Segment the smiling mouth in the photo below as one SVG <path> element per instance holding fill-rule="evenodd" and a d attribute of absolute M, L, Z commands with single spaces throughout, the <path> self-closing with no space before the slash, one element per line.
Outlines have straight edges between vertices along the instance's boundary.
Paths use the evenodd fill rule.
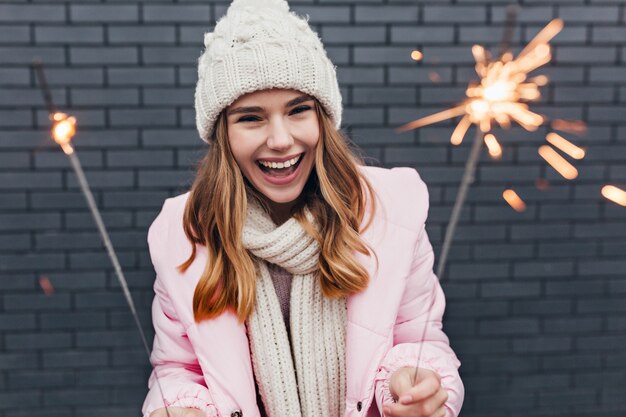
<path fill-rule="evenodd" d="M 292 174 L 298 167 L 302 161 L 305 153 L 299 155 L 298 159 L 295 164 L 285 167 L 279 168 L 278 166 L 274 167 L 269 167 L 265 165 L 261 164 L 261 163 L 258 159 L 256 163 L 263 172 L 271 176 L 278 177 L 284 177 Z"/>

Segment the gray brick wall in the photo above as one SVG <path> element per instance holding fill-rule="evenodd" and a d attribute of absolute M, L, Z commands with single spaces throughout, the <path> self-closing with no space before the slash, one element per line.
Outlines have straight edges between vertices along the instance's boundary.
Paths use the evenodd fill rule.
<path fill-rule="evenodd" d="M 194 163 L 205 149 L 194 128 L 193 98 L 197 59 L 202 49 L 202 36 L 226 10 L 227 1 L 107 3 L 50 1 L 0 3 L 0 416 L 138 416 L 150 369 L 112 270 L 67 159 L 49 139 L 47 114 L 29 65 L 34 56 L 42 57 L 55 102 L 80 120 L 75 144 L 123 265 L 146 330 L 151 338 L 150 311 L 153 275 L 145 241 L 147 229 L 166 197 L 183 192 L 192 180 Z M 554 39 L 555 60 L 542 71 L 552 79 L 536 109 L 550 117 L 582 119 L 590 126 L 585 137 L 566 136 L 589 150 L 586 159 L 577 163 L 581 176 L 573 182 L 564 181 L 536 155 L 547 128 L 531 133 L 516 128 L 498 134 L 505 148 L 501 162 L 483 156 L 460 223 L 443 284 L 448 303 L 444 326 L 461 361 L 467 396 L 462 417 L 617 417 L 626 414 L 626 301 L 626 209 L 603 200 L 598 191 L 607 182 L 626 187 L 626 5 L 620 0 L 520 0 L 519 22 L 512 39 L 518 49 L 553 17 L 565 18 L 566 29 Z M 453 150 L 448 143 L 454 124 L 449 121 L 399 136 L 392 131 L 400 124 L 442 109 L 461 98 L 466 84 L 474 75 L 470 46 L 477 42 L 496 48 L 505 23 L 507 0 L 293 0 L 292 8 L 309 16 L 337 66 L 345 104 L 345 129 L 375 165 L 416 167 L 429 185 L 431 206 L 427 230 L 438 255 L 469 147 L 467 143 Z M 515 213 L 500 198 L 503 189 L 512 185 L 529 205 L 526 213 Z M 54 295 L 44 296 L 38 280 L 45 275 L 54 286 Z M 408 57 L 414 47 L 424 51 L 425 60 L 417 65 Z M 549 190 L 539 191 L 533 183 L 540 176 L 551 182 Z"/>

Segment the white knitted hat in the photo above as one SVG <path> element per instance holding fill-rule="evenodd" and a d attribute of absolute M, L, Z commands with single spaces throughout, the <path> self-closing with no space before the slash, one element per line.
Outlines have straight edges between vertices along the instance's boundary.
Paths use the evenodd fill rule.
<path fill-rule="evenodd" d="M 275 88 L 294 89 L 316 97 L 330 116 L 338 129 L 341 123 L 342 105 L 335 67 L 329 59 L 319 37 L 309 26 L 307 21 L 289 10 L 286 0 L 234 0 L 225 15 L 216 24 L 214 32 L 204 34 L 205 51 L 199 59 L 198 78 L 195 95 L 196 125 L 202 140 L 210 142 L 216 120 L 220 112 L 243 94 L 259 90 Z"/>

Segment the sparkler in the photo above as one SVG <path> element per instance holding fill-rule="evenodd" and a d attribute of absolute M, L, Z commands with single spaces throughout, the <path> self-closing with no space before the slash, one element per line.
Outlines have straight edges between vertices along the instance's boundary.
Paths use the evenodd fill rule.
<path fill-rule="evenodd" d="M 534 131 L 545 122 L 545 118 L 529 109 L 528 102 L 538 100 L 541 95 L 538 87 L 545 86 L 548 82 L 548 78 L 542 74 L 528 79 L 529 73 L 550 62 L 552 55 L 548 42 L 561 31 L 564 22 L 560 19 L 554 19 L 539 32 L 515 58 L 509 50 L 509 45 L 517 9 L 508 8 L 507 23 L 498 58 L 494 59 L 484 47 L 477 45 L 472 46 L 472 53 L 476 63 L 475 69 L 481 81 L 477 83 L 471 82 L 466 90 L 466 98 L 457 105 L 445 110 L 413 121 L 397 128 L 395 132 L 404 132 L 456 117 L 461 117 L 451 136 L 451 144 L 460 145 L 471 125 L 476 125 L 476 132 L 445 235 L 436 275 L 441 281 L 452 240 L 469 187 L 473 181 L 482 143 L 485 142 L 493 158 L 501 157 L 502 150 L 495 136 L 489 133 L 495 123 L 507 130 L 514 121 L 528 131 Z M 522 211 L 526 208 L 523 200 L 512 190 L 506 190 L 502 196 L 516 211 Z M 414 381 L 418 380 L 422 344 L 419 349 Z M 424 339 L 426 329 L 425 325 L 420 341 Z M 426 324 L 430 320 L 427 315 Z"/>
<path fill-rule="evenodd" d="M 539 75 L 529 78 L 527 74 L 551 61 L 551 50 L 548 42 L 561 31 L 564 22 L 560 19 L 555 19 L 546 25 L 515 58 L 508 48 L 514 14 L 509 10 L 508 23 L 499 58 L 492 59 L 491 54 L 484 47 L 477 45 L 472 46 L 472 53 L 476 62 L 475 69 L 481 81 L 477 83 L 471 82 L 466 90 L 466 99 L 451 108 L 413 121 L 397 128 L 396 132 L 404 132 L 456 117 L 461 117 L 451 136 L 451 144 L 460 145 L 471 125 L 476 125 L 476 133 L 446 233 L 438 266 L 437 277 L 442 277 L 453 236 L 468 189 L 473 180 L 482 142 L 485 142 L 493 158 L 500 158 L 502 150 L 495 136 L 490 133 L 494 123 L 506 129 L 514 122 L 518 124 L 528 131 L 534 131 L 546 121 L 545 117 L 530 110 L 528 103 L 541 98 L 539 87 L 547 85 L 548 79 L 545 75 Z M 566 172 L 566 179 L 577 176 L 577 171 L 550 147 L 546 145 L 541 148 L 540 155 L 553 164 L 558 164 L 557 172 Z M 563 139 L 551 142 L 562 149 L 572 150 L 576 146 Z"/>
<path fill-rule="evenodd" d="M 142 343 L 149 359 L 150 355 L 150 349 L 138 316 L 136 309 L 120 264 L 109 236 L 77 155 L 71 144 L 71 140 L 75 136 L 77 122 L 75 117 L 59 112 L 53 102 L 43 70 L 43 63 L 35 60 L 34 65 L 43 95 L 50 114 L 50 118 L 53 123 L 52 136 L 55 141 L 69 158 L 74 171 L 78 179 L 79 184 L 103 241 L 128 305 L 130 309 L 141 338 Z M 164 403 L 167 416 L 171 417 L 163 393 L 159 378 L 155 370 L 156 380 Z M 48 287 L 44 279 L 42 287 L 45 292 Z"/>

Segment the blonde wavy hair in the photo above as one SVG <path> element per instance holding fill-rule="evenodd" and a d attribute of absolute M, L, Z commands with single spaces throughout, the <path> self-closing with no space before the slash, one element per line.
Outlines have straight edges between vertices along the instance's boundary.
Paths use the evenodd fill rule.
<path fill-rule="evenodd" d="M 197 243 L 208 249 L 208 260 L 194 293 L 193 309 L 196 322 L 215 317 L 230 308 L 242 322 L 248 318 L 254 308 L 257 274 L 257 266 L 252 256 L 243 246 L 241 237 L 247 210 L 247 198 L 255 198 L 269 213 L 269 209 L 260 194 L 242 174 L 232 154 L 227 134 L 227 121 L 224 110 L 218 118 L 210 149 L 198 164 L 197 171 L 184 212 L 183 225 L 186 236 L 192 243 L 192 254 L 177 269 L 183 273 L 195 260 Z M 354 250 L 366 255 L 377 254 L 361 239 L 360 234 L 370 226 L 375 212 L 375 193 L 370 183 L 357 168 L 364 160 L 336 128 L 321 105 L 314 99 L 320 130 L 320 138 L 316 148 L 315 165 L 298 201 L 291 213 L 305 230 L 319 242 L 321 249 L 319 257 L 319 280 L 324 296 L 338 298 L 363 291 L 369 283 L 368 272 L 353 255 Z M 319 225 L 320 233 L 307 221 L 303 209 L 307 206 Z M 368 222 L 359 230 L 366 213 L 366 200 L 371 204 Z"/>

